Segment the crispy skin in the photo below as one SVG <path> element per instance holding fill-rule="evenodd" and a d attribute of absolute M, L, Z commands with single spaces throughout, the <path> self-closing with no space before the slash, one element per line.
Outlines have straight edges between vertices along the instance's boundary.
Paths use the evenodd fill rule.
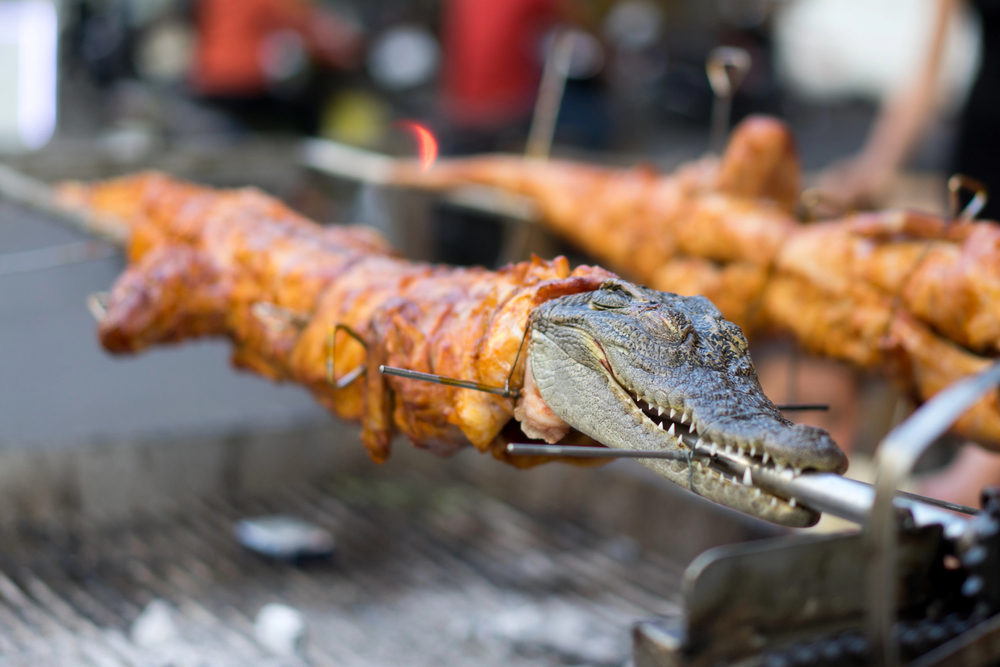
<path fill-rule="evenodd" d="M 99 332 L 101 343 L 113 353 L 135 353 L 151 345 L 210 335 L 227 335 L 234 343 L 233 363 L 275 380 L 303 383 L 323 405 L 341 417 L 363 422 L 362 438 L 373 460 L 386 460 L 394 433 L 403 432 L 417 445 L 445 455 L 468 443 L 519 466 L 538 463 L 533 457 L 510 457 L 501 449 L 515 432 L 503 431 L 515 414 L 515 400 L 476 391 L 382 375 L 377 369 L 382 364 L 500 386 L 510 377 L 532 310 L 549 299 L 594 289 L 612 274 L 598 268 L 581 267 L 571 272 L 566 259 L 528 261 L 492 272 L 481 268 L 459 269 L 408 262 L 395 256 L 381 237 L 365 227 L 320 227 L 256 190 L 217 191 L 150 173 L 91 185 L 67 184 L 60 190 L 64 202 L 115 214 L 128 222 L 131 232 L 130 265 L 114 286 Z M 342 332 L 337 336 L 335 374 L 339 379 L 360 364 L 367 364 L 367 375 L 339 391 L 327 382 L 328 339 L 337 324 L 345 325 L 361 335 L 368 349 Z M 530 424 L 534 416 L 530 394 L 518 417 Z M 518 389 L 523 381 L 525 350 L 511 386 Z"/>

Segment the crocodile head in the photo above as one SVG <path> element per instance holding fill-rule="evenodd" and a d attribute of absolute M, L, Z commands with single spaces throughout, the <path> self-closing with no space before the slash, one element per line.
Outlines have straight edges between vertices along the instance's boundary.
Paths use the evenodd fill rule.
<path fill-rule="evenodd" d="M 704 297 L 685 297 L 642 288 L 620 280 L 608 280 L 596 291 L 557 298 L 538 307 L 533 314 L 529 359 L 535 384 L 548 407 L 568 424 L 610 448 L 689 451 L 696 437 L 706 446 L 728 447 L 754 459 L 757 465 L 841 472 L 846 469 L 847 459 L 824 429 L 790 423 L 763 393 L 749 355 L 747 341 L 739 327 L 723 318 L 719 310 Z M 795 526 L 812 525 L 818 516 L 813 512 L 743 484 L 686 460 L 643 459 L 643 463 L 668 479 L 711 500 L 776 523 Z"/>

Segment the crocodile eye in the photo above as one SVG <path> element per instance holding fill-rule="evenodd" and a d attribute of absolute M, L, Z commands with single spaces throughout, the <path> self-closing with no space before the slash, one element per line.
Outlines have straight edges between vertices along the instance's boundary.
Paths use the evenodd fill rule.
<path fill-rule="evenodd" d="M 602 289 L 593 293 L 591 304 L 594 309 L 604 310 L 625 308 L 630 304 L 632 300 L 629 296 L 618 290 L 612 290 Z"/>

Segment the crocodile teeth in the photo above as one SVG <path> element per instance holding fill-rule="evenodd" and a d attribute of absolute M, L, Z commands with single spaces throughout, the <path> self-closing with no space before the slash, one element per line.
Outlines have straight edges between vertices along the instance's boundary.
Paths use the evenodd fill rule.
<path fill-rule="evenodd" d="M 733 450 L 732 446 L 728 444 L 725 447 L 725 451 L 727 454 L 731 454 Z"/>
<path fill-rule="evenodd" d="M 782 471 L 781 476 L 786 479 L 790 480 L 794 479 L 794 475 L 792 471 L 789 469 L 785 469 L 787 470 Z"/>
<path fill-rule="evenodd" d="M 720 472 L 718 473 L 719 477 L 722 482 L 726 482 L 727 480 L 724 474 Z"/>
<path fill-rule="evenodd" d="M 671 420 L 673 420 L 674 419 L 676 414 L 676 410 L 672 408 L 671 407 L 669 415 Z"/>
<path fill-rule="evenodd" d="M 773 497 L 772 497 L 770 501 L 770 506 L 772 507 L 776 507 L 777 503 L 777 499 Z"/>
<path fill-rule="evenodd" d="M 710 449 L 710 455 L 714 457 L 716 454 L 718 450 L 718 446 L 717 444 L 713 442 Z"/>
<path fill-rule="evenodd" d="M 657 406 L 657 412 L 658 416 L 662 416 L 663 412 L 663 408 L 659 406 Z"/>
<path fill-rule="evenodd" d="M 766 465 L 769 459 L 769 455 L 766 451 L 762 455 L 762 463 Z"/>
<path fill-rule="evenodd" d="M 682 412 L 679 422 L 682 424 L 686 423 L 687 418 L 687 414 Z"/>
<path fill-rule="evenodd" d="M 794 474 L 797 476 L 802 474 L 802 468 L 800 468 L 796 467 L 795 469 L 794 467 Z"/>
<path fill-rule="evenodd" d="M 742 480 L 744 485 L 751 486 L 752 484 L 751 469 L 747 466 L 744 471 Z"/>
<path fill-rule="evenodd" d="M 695 444 L 695 449 L 697 449 L 703 446 L 703 439 L 699 438 Z"/>
<path fill-rule="evenodd" d="M 663 430 L 663 425 L 660 421 L 659 423 L 658 421 L 657 426 L 659 430 Z"/>
<path fill-rule="evenodd" d="M 737 451 L 738 451 L 739 456 L 742 457 L 744 456 L 744 448 L 742 447 L 738 447 Z"/>
<path fill-rule="evenodd" d="M 785 469 L 784 465 L 779 463 L 775 463 L 775 468 L 778 473 L 782 473 Z"/>
<path fill-rule="evenodd" d="M 676 435 L 675 430 L 675 425 L 672 421 L 671 424 L 667 432 L 672 436 Z M 661 427 L 662 429 L 662 424 Z"/>
<path fill-rule="evenodd" d="M 755 447 L 751 447 L 750 452 L 750 456 L 753 457 L 754 457 L 756 453 L 756 449 Z"/>
<path fill-rule="evenodd" d="M 789 501 L 789 505 L 791 508 L 795 508 L 797 504 L 796 498 L 792 497 Z"/>
<path fill-rule="evenodd" d="M 754 498 L 760 498 L 761 494 L 761 490 L 758 488 L 756 488 L 754 494 Z"/>

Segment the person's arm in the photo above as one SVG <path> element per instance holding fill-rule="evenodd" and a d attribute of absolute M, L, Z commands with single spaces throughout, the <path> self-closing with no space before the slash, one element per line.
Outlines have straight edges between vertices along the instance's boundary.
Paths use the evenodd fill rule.
<path fill-rule="evenodd" d="M 975 444 L 970 443 L 963 446 L 951 464 L 941 471 L 923 478 L 918 482 L 917 491 L 923 495 L 978 508 L 980 504 L 979 499 L 981 489 L 986 486 L 1000 484 L 1000 455 L 986 450 Z"/>
<path fill-rule="evenodd" d="M 848 206 L 873 204 L 912 151 L 935 113 L 935 94 L 942 63 L 949 20 L 954 11 L 957 0 L 938 0 L 930 46 L 926 58 L 913 83 L 885 103 L 879 113 L 862 150 L 855 156 L 826 171 L 820 178 L 819 189 L 831 198 Z"/>

